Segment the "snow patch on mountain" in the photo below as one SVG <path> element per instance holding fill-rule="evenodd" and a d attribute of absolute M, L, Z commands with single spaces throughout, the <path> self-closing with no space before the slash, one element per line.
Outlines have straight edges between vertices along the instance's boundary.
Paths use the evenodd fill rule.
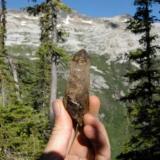
<path fill-rule="evenodd" d="M 38 18 L 39 17 L 29 16 L 27 13 L 18 11 L 9 11 L 7 15 L 7 34 L 6 45 L 10 46 L 13 45 L 29 45 L 38 46 L 39 44 L 39 40 L 40 30 Z"/>

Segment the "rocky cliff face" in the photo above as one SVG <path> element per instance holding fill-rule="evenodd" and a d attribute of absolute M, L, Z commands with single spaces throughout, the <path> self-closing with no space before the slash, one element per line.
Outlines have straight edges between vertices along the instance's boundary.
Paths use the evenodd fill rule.
<path fill-rule="evenodd" d="M 10 46 L 13 45 L 31 45 L 38 46 L 39 42 L 40 27 L 39 26 L 38 17 L 28 16 L 28 14 L 24 12 L 16 11 L 8 11 L 7 18 L 7 37 L 6 44 Z"/>
<path fill-rule="evenodd" d="M 103 18 L 92 18 L 80 15 L 75 13 L 70 15 L 61 14 L 60 18 L 60 22 L 57 26 L 63 26 L 66 32 L 68 32 L 68 36 L 65 43 L 61 45 L 70 52 L 74 52 L 84 47 L 89 53 L 94 53 L 100 55 L 106 54 L 112 59 L 114 59 L 121 54 L 125 53 L 129 50 L 139 47 L 138 41 L 139 37 L 126 30 L 126 21 L 131 17 L 126 15 L 124 16 L 118 16 L 110 18 L 105 17 Z M 7 45 L 13 45 L 17 44 L 37 46 L 39 45 L 39 40 L 40 28 L 39 24 L 38 17 L 29 16 L 27 13 L 18 11 L 9 11 L 7 17 L 7 42 L 6 40 Z M 156 23 L 153 28 L 153 32 L 160 34 L 160 23 Z M 157 42 L 159 44 L 160 42 L 160 38 Z"/>

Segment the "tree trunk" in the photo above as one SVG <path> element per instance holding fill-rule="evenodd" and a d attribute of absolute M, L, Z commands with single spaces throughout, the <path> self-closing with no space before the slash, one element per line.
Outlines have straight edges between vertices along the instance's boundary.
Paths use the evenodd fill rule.
<path fill-rule="evenodd" d="M 10 66 L 14 81 L 16 91 L 15 91 L 18 103 L 19 102 L 21 101 L 20 91 L 20 88 L 19 83 L 17 70 L 12 58 L 9 56 L 8 57 L 8 61 Z"/>
<path fill-rule="evenodd" d="M 50 119 L 52 123 L 52 121 L 54 116 L 53 113 L 53 109 L 52 105 L 53 101 L 55 101 L 57 97 L 57 66 L 55 62 L 53 61 L 55 60 L 52 60 L 51 73 L 51 88 L 50 103 Z"/>
<path fill-rule="evenodd" d="M 50 119 L 52 123 L 54 117 L 53 110 L 52 102 L 56 100 L 57 96 L 57 61 L 58 57 L 53 53 L 52 52 L 51 61 L 51 88 L 50 103 Z M 57 29 L 57 13 L 58 11 L 54 5 L 52 1 L 50 1 L 51 13 L 52 13 L 51 16 L 51 22 L 52 30 L 50 34 L 52 42 L 54 43 L 52 44 L 56 44 L 58 40 L 57 33 L 58 32 Z"/>
<path fill-rule="evenodd" d="M 6 103 L 5 92 L 4 81 L 5 80 L 1 79 L 1 87 L 2 101 L 2 107 L 5 107 Z"/>
<path fill-rule="evenodd" d="M 4 0 L 0 0 L 0 58 L 1 56 L 0 63 L 1 66 L 0 71 L 1 86 L 2 100 L 2 106 L 5 107 L 7 98 L 6 99 L 5 86 L 5 79 L 4 68 L 3 70 L 4 66 L 4 59 L 5 59 L 4 57 L 6 56 L 5 43 L 6 26 L 6 1 Z"/>

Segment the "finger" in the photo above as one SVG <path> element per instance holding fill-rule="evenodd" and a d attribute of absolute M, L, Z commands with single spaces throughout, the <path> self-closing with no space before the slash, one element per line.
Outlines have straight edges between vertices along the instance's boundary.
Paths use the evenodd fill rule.
<path fill-rule="evenodd" d="M 99 114 L 100 105 L 100 101 L 98 97 L 94 96 L 90 96 L 89 99 L 89 113 L 91 113 L 93 115 L 97 116 L 98 112 Z"/>
<path fill-rule="evenodd" d="M 55 125 L 52 131 L 52 133 L 47 146 L 45 150 L 45 153 L 54 152 L 58 153 L 63 156 L 65 157 L 67 150 L 69 142 L 72 132 L 72 122 L 70 117 L 65 109 L 63 105 L 62 100 L 56 100 L 53 105 L 53 109 L 55 116 Z"/>
<path fill-rule="evenodd" d="M 86 114 L 84 117 L 84 121 L 85 125 L 84 129 L 84 133 L 87 138 L 90 139 L 93 144 L 95 150 L 96 156 L 97 157 L 102 157 L 108 160 L 109 159 L 110 159 L 111 154 L 110 149 L 110 145 L 108 135 L 102 123 L 96 118 L 92 115 L 90 114 Z"/>

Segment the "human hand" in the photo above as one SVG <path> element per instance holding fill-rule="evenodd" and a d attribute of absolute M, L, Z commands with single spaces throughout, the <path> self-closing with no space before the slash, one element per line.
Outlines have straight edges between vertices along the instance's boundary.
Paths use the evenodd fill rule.
<path fill-rule="evenodd" d="M 74 130 L 71 118 L 66 110 L 63 105 L 62 100 L 58 100 L 54 103 L 53 108 L 55 116 L 55 125 L 52 131 L 52 132 L 51 136 L 44 153 L 46 155 L 44 159 L 45 160 L 65 160 L 80 160 L 78 159 L 85 160 L 93 160 L 91 159 L 100 160 L 110 160 L 111 154 L 109 141 L 107 133 L 102 123 L 98 120 L 97 115 L 99 111 L 100 106 L 100 102 L 98 98 L 94 96 L 91 96 L 90 99 L 89 113 L 87 113 L 84 117 L 84 126 L 83 131 L 82 133 L 78 133 L 78 134 L 75 138 L 75 130 Z"/>

